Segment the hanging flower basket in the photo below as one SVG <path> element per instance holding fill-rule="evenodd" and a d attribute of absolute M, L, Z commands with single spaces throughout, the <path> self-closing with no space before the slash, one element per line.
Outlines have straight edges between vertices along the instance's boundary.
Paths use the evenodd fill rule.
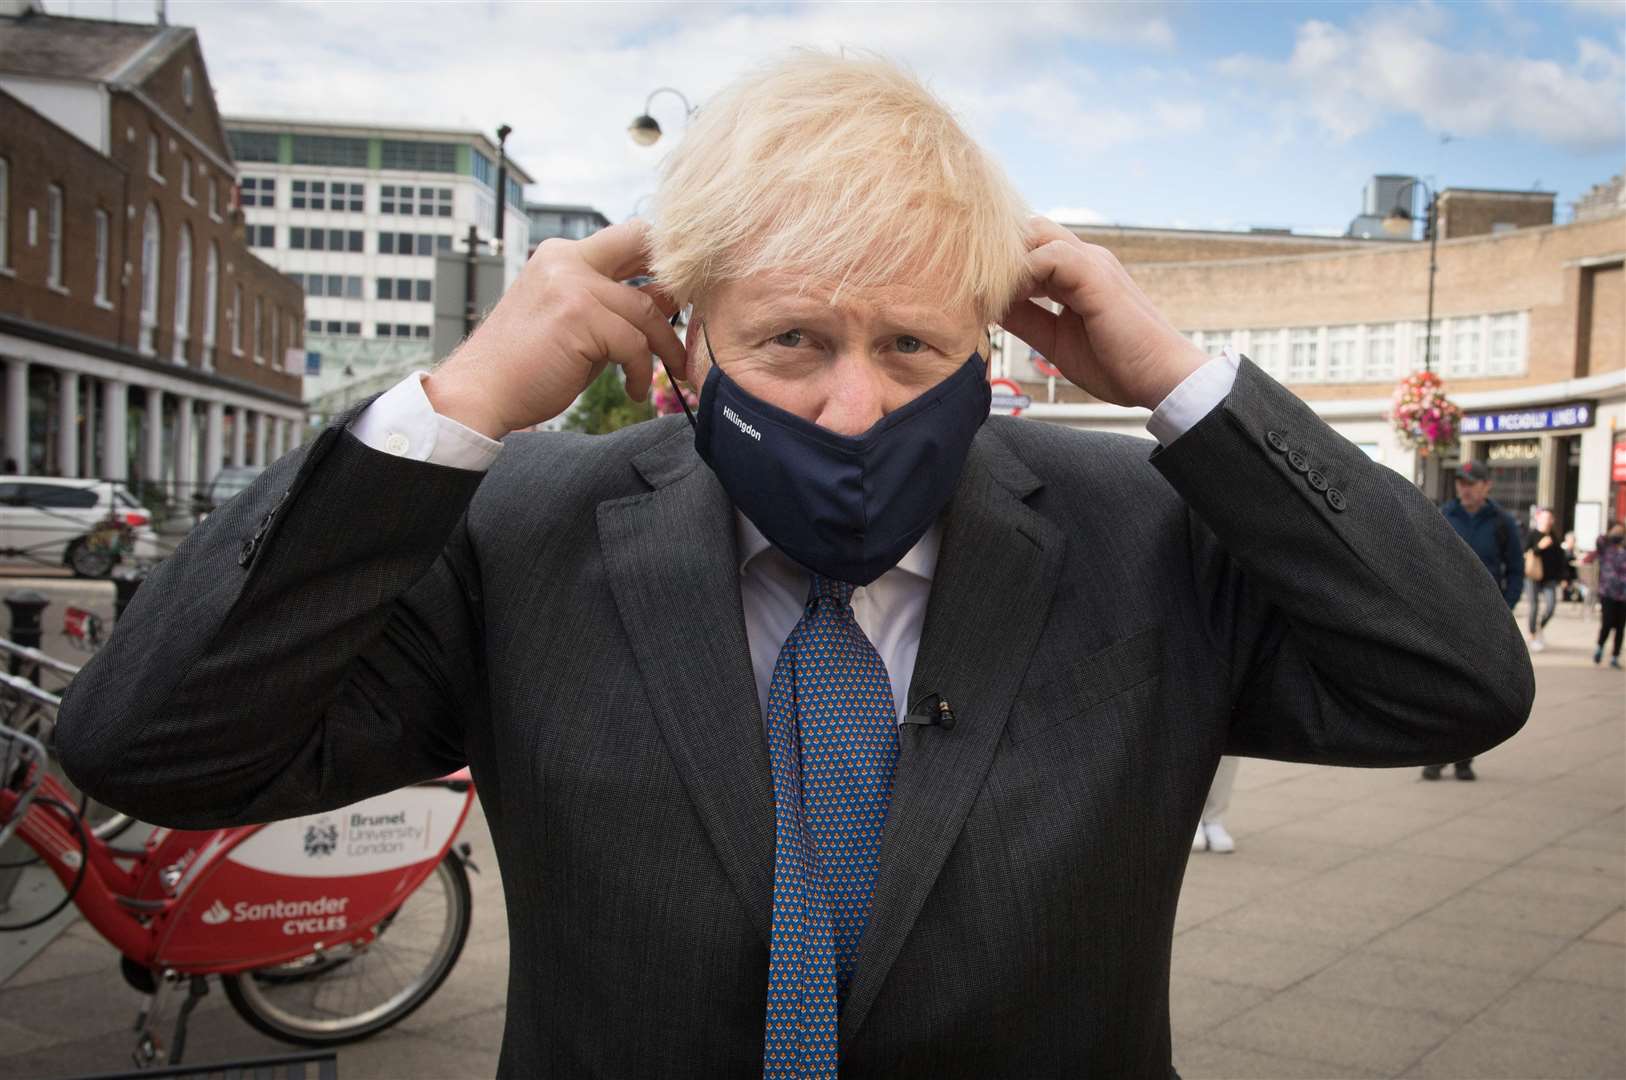
<path fill-rule="evenodd" d="M 651 392 L 651 398 L 656 414 L 663 416 L 683 412 L 678 396 L 680 391 L 692 411 L 698 408 L 698 394 L 687 386 L 680 384 L 676 389 L 667 374 L 663 364 L 655 363 Z"/>
<path fill-rule="evenodd" d="M 1462 410 L 1445 396 L 1442 381 L 1438 375 L 1426 371 L 1413 373 L 1402 378 L 1395 388 L 1390 418 L 1402 442 L 1425 456 L 1456 444 L 1461 426 Z"/>

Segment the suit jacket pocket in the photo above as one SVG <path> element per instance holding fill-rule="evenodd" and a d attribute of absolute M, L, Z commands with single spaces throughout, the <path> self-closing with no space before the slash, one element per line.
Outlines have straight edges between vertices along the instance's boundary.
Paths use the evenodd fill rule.
<path fill-rule="evenodd" d="M 1018 695 L 1007 722 L 1006 734 L 1013 745 L 1033 737 L 1057 725 L 1081 715 L 1109 700 L 1161 674 L 1162 636 L 1161 627 L 1153 626 L 1139 631 L 1065 667 L 1061 672 Z"/>

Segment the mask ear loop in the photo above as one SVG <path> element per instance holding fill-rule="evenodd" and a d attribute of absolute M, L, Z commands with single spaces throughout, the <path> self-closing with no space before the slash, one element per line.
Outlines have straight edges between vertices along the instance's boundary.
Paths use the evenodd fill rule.
<path fill-rule="evenodd" d="M 663 359 L 658 358 L 676 395 L 692 429 L 697 427 L 696 420 L 688 404 L 682 389 Z M 674 331 L 681 316 L 681 311 L 674 314 L 669 321 Z M 709 340 L 706 344 L 710 354 Z M 704 326 L 702 328 L 704 335 Z"/>

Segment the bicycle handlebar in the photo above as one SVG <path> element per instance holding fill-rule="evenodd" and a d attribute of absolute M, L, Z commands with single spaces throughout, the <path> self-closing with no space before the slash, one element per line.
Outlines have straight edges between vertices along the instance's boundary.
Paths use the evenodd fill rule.
<path fill-rule="evenodd" d="M 62 701 L 61 697 L 41 689 L 26 679 L 0 671 L 0 685 L 22 696 L 54 710 L 59 709 Z M 12 729 L 0 727 L 7 732 Z"/>
<path fill-rule="evenodd" d="M 27 661 L 50 669 L 71 678 L 79 672 L 79 667 L 52 657 L 37 649 L 17 644 L 0 636 L 0 652 L 10 653 Z"/>

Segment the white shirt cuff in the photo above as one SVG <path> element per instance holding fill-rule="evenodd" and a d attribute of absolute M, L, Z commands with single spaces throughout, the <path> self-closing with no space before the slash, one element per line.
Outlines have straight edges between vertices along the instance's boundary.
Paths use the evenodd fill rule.
<path fill-rule="evenodd" d="M 373 449 L 397 456 L 470 471 L 487 471 L 502 448 L 501 444 L 458 422 L 435 412 L 421 384 L 428 372 L 420 370 L 412 373 L 376 399 L 353 420 L 349 429 L 356 438 Z"/>
<path fill-rule="evenodd" d="M 1202 419 L 1230 393 L 1238 368 L 1238 356 L 1232 348 L 1226 347 L 1222 354 L 1213 358 L 1186 377 L 1156 408 L 1146 424 L 1147 430 L 1162 446 L 1167 447 Z"/>

